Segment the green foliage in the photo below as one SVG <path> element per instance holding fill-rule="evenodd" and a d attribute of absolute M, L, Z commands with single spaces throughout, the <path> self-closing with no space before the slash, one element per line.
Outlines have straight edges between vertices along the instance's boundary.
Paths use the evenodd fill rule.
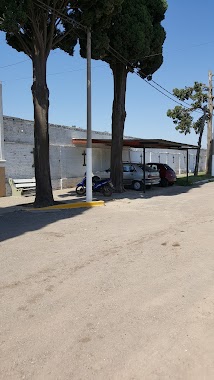
<path fill-rule="evenodd" d="M 182 107 L 183 106 L 177 106 L 172 110 L 168 110 L 167 115 L 173 119 L 173 123 L 177 126 L 174 128 L 180 132 L 180 133 L 184 133 L 185 135 L 191 132 L 192 125 L 193 121 L 193 117 L 192 117 L 187 109 Z"/>
<path fill-rule="evenodd" d="M 194 86 L 192 87 L 185 87 L 184 89 L 180 89 L 180 90 L 176 88 L 174 89 L 173 90 L 174 95 L 179 99 L 183 101 L 191 99 L 193 101 L 191 107 L 191 108 L 196 109 L 203 109 L 204 103 L 207 103 L 208 97 L 206 90 L 207 91 L 208 90 L 206 86 L 201 83 L 197 82 L 194 82 Z"/>
<path fill-rule="evenodd" d="M 119 11 L 121 5 L 124 0 L 96 0 L 92 1 L 86 0 L 78 0 L 78 8 L 75 14 L 79 17 L 79 21 L 84 25 L 88 27 L 94 28 L 98 27 L 98 28 L 103 30 L 107 28 L 110 24 L 112 15 Z"/>
<path fill-rule="evenodd" d="M 68 30 L 64 28 L 59 15 L 58 10 L 69 17 L 72 17 L 69 5 L 70 1 L 50 0 L 44 3 L 50 7 L 49 11 L 41 2 L 36 0 L 1 0 L 0 7 L 0 30 L 6 32 L 6 42 L 18 51 L 22 51 L 31 58 L 36 55 L 42 50 L 47 58 L 51 49 L 59 47 L 63 38 L 68 34 Z M 69 49 L 67 49 L 70 54 L 73 54 L 74 47 L 77 41 L 77 39 L 72 32 L 72 27 L 69 28 L 69 36 L 67 39 L 67 47 L 69 44 Z"/>
<path fill-rule="evenodd" d="M 208 98 L 208 90 L 207 86 L 196 81 L 192 87 L 186 87 L 183 89 L 176 89 L 178 88 L 173 89 L 173 93 L 180 101 L 193 100 L 189 108 L 182 106 L 177 106 L 173 109 L 167 110 L 167 115 L 173 119 L 173 123 L 176 125 L 175 129 L 182 133 L 186 134 L 191 133 L 192 128 L 196 134 L 199 134 L 204 125 L 204 115 L 201 116 L 195 121 L 192 114 L 195 110 L 203 110 L 203 113 L 207 106 Z M 209 115 L 208 111 L 206 111 L 206 119 L 208 119 Z"/>
<path fill-rule="evenodd" d="M 0 30 L 8 31 L 8 30 L 14 33 L 15 33 L 19 30 L 21 26 L 23 26 L 26 21 L 26 9 L 27 3 L 23 5 L 23 2 L 2 0 L 0 4 L 0 20 L 1 18 L 0 26 Z"/>
<path fill-rule="evenodd" d="M 198 181 L 200 185 L 200 181 L 206 181 L 207 179 L 207 182 L 213 182 L 213 178 L 209 175 L 208 175 L 203 172 L 199 172 L 196 176 L 190 173 L 189 172 L 188 179 L 188 183 L 187 180 L 187 176 L 177 177 L 176 185 L 183 186 L 191 186 L 195 184 L 197 184 Z"/>
<path fill-rule="evenodd" d="M 162 46 L 165 39 L 165 32 L 160 23 L 163 19 L 167 8 L 167 4 L 165 0 L 131 0 L 115 1 L 115 9 L 111 17 L 107 19 L 103 17 L 99 22 L 94 21 L 92 16 L 88 17 L 88 10 L 85 8 L 82 13 L 81 20 L 90 20 L 92 28 L 92 55 L 94 59 L 101 59 L 107 62 L 111 65 L 121 61 L 127 66 L 129 66 L 129 71 L 133 71 L 133 68 L 137 68 L 137 70 L 143 78 L 155 72 L 161 65 L 163 61 L 162 52 Z M 81 51 L 80 52 L 83 57 L 86 57 L 86 38 L 80 40 Z M 110 47 L 117 51 L 120 55 L 114 54 L 112 50 L 108 48 Z M 103 4 L 107 1 L 101 1 Z M 87 3 L 86 0 L 82 3 Z M 100 1 L 95 2 L 100 4 Z"/>
<path fill-rule="evenodd" d="M 109 39 L 106 31 L 110 28 L 113 16 L 118 13 L 121 9 L 121 5 L 124 0 L 96 0 L 92 1 L 84 0 L 78 0 L 78 7 L 73 10 L 73 18 L 78 22 L 85 26 L 90 28 L 92 32 L 92 43 L 93 59 L 100 59 L 100 57 L 104 55 L 109 45 Z M 80 53 L 82 57 L 86 58 L 86 42 L 87 40 L 85 31 L 78 30 L 78 35 L 80 40 L 81 48 Z M 66 28 L 66 21 L 64 21 L 64 25 Z"/>

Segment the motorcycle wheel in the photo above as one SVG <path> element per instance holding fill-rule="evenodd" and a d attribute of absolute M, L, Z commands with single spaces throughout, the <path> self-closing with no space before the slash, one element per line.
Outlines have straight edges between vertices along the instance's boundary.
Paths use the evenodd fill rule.
<path fill-rule="evenodd" d="M 104 196 L 111 196 L 113 192 L 112 188 L 108 185 L 104 185 L 102 189 L 102 192 Z"/>
<path fill-rule="evenodd" d="M 84 195 L 86 192 L 86 187 L 82 186 L 78 186 L 77 188 L 76 186 L 76 193 L 79 195 Z"/>

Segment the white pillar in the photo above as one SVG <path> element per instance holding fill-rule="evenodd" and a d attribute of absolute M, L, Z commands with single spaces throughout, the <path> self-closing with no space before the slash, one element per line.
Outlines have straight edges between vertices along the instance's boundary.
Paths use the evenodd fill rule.
<path fill-rule="evenodd" d="M 3 117 L 3 113 L 2 96 L 2 84 L 0 81 L 0 163 L 1 161 L 5 161 L 4 158 L 4 134 Z"/>
<path fill-rule="evenodd" d="M 60 146 L 60 153 L 59 151 L 60 155 L 60 188 L 62 191 L 63 187 L 62 174 L 62 159 L 61 144 Z"/>
<path fill-rule="evenodd" d="M 91 203 L 92 199 L 92 139 L 91 134 L 92 136 L 91 125 L 91 32 L 89 28 L 87 31 L 87 139 L 86 160 L 86 201 Z"/>
<path fill-rule="evenodd" d="M 2 94 L 2 84 L 0 81 L 0 197 L 6 195 L 5 192 L 5 165 L 4 146 L 4 134 L 3 115 Z"/>
<path fill-rule="evenodd" d="M 181 166 L 180 163 L 181 165 L 180 159 L 181 161 L 180 154 L 179 152 L 179 176 L 181 173 Z"/>

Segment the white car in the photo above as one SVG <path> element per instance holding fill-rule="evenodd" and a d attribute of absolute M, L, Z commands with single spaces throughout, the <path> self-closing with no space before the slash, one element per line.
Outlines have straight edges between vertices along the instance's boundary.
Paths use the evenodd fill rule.
<path fill-rule="evenodd" d="M 123 180 L 124 186 L 131 186 L 136 190 L 141 190 L 143 184 L 144 178 L 144 167 L 145 169 L 145 182 L 146 186 L 156 185 L 160 183 L 160 175 L 158 170 L 155 170 L 146 165 L 145 165 L 138 163 L 123 163 Z M 110 169 L 94 173 L 94 177 L 98 177 L 101 179 L 110 178 Z"/>

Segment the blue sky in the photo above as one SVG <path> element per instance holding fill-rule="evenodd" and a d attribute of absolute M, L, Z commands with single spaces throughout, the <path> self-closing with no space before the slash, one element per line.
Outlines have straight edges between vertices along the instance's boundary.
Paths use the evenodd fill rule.
<path fill-rule="evenodd" d="M 163 24 L 167 34 L 163 52 L 164 62 L 160 69 L 152 76 L 154 80 L 169 91 L 176 87 L 181 88 L 192 85 L 196 81 L 208 83 L 208 70 L 214 71 L 214 45 L 213 24 L 214 4 L 213 0 L 196 1 L 192 0 L 168 0 L 168 10 Z M 50 92 L 50 106 L 49 121 L 56 124 L 67 125 L 74 125 L 81 128 L 86 128 L 86 61 L 79 56 L 77 47 L 74 57 L 70 57 L 63 52 L 59 51 L 52 52 L 48 61 L 47 79 Z M 175 131 L 173 121 L 166 116 L 167 109 L 172 108 L 177 104 L 151 87 L 136 75 L 128 74 L 127 90 L 125 134 L 131 136 L 143 138 L 159 138 L 195 144 L 197 143 L 197 137 L 194 132 L 186 136 Z M 4 34 L 0 32 L 0 79 L 3 85 L 3 109 L 5 115 L 33 120 L 33 111 L 31 91 L 32 77 L 32 67 L 31 62 L 23 53 L 19 53 L 6 44 Z M 113 80 L 110 68 L 104 63 L 100 61 L 92 61 L 92 130 L 111 132 L 111 117 L 113 94 Z M 203 140 L 203 146 L 206 147 L 206 133 Z"/>

